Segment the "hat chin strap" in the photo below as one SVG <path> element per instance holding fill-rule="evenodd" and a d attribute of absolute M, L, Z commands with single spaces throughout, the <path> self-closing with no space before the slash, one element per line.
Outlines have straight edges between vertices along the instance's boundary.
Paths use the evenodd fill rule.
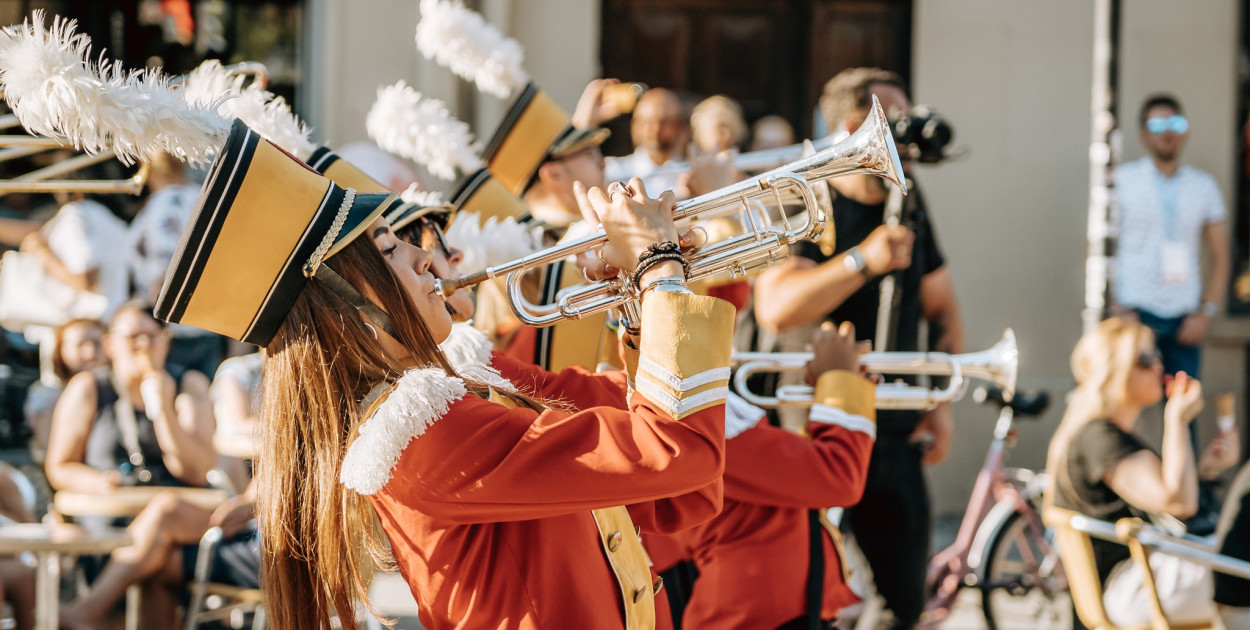
<path fill-rule="evenodd" d="M 393 338 L 398 339 L 397 330 L 391 317 L 382 309 L 368 301 L 364 297 L 357 289 L 326 265 L 320 265 L 313 274 L 313 278 L 319 280 L 363 315 L 371 320 Z"/>

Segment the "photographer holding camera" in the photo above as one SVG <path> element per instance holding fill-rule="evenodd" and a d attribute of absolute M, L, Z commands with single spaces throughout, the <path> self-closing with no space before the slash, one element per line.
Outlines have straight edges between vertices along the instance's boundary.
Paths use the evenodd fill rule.
<path fill-rule="evenodd" d="M 853 323 L 860 339 L 874 340 L 882 276 L 898 271 L 897 329 L 893 332 L 893 350 L 917 351 L 921 319 L 929 324 L 928 350 L 957 353 L 962 351 L 963 327 L 953 285 L 918 189 L 911 187 L 902 226 L 883 226 L 889 183 L 867 174 L 830 179 L 835 236 L 833 242 L 797 244 L 787 261 L 764 272 L 756 282 L 755 313 L 763 329 L 783 333 L 828 321 Z M 843 524 L 851 528 L 875 575 L 877 589 L 896 619 L 892 627 L 909 628 L 916 624 L 923 609 L 925 575 L 931 524 L 931 510 L 922 465 L 943 462 L 949 451 L 952 423 L 950 404 L 943 404 L 928 412 L 883 411 L 878 414 L 878 430 L 863 500 L 848 512 Z M 827 83 L 819 105 L 830 132 L 854 131 L 867 118 L 872 96 L 878 97 L 895 131 L 902 157 L 928 162 L 940 160 L 942 144 L 950 138 L 949 128 L 916 115 L 898 75 L 870 67 L 844 70 Z"/>

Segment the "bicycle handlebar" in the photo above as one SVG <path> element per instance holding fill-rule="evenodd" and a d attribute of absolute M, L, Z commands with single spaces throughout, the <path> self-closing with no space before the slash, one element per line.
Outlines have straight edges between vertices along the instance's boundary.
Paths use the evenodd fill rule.
<path fill-rule="evenodd" d="M 978 388 L 974 393 L 974 398 L 978 403 L 991 404 L 999 408 L 1010 407 L 1017 418 L 1037 417 L 1043 414 L 1049 406 L 1050 396 L 1046 390 L 1039 390 L 1032 392 L 1017 391 L 1010 402 L 1005 401 L 1003 392 L 1000 388 L 991 386 L 987 387 L 983 386 Z"/>

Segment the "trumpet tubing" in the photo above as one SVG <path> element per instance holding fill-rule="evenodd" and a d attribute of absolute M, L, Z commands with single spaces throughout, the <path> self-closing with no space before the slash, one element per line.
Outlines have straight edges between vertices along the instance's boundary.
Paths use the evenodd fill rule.
<path fill-rule="evenodd" d="M 882 383 L 877 389 L 877 409 L 928 409 L 940 403 L 958 400 L 964 393 L 967 379 L 973 378 L 990 382 L 1001 388 L 1009 401 L 1016 390 L 1018 359 L 1016 339 L 1013 330 L 1007 329 L 997 343 L 986 351 L 956 355 L 934 352 L 874 352 L 861 355 L 860 366 L 872 374 L 948 376 L 951 381 L 945 389 L 937 390 L 914 386 L 901 382 Z M 815 403 L 812 387 L 797 385 L 779 386 L 775 397 L 765 396 L 751 391 L 748 382 L 751 376 L 762 373 L 803 372 L 813 353 L 771 353 L 743 352 L 734 354 L 732 359 L 738 366 L 734 378 L 734 388 L 742 398 L 755 405 L 768 408 L 783 407 L 807 407 Z"/>
<path fill-rule="evenodd" d="M 853 135 L 823 151 L 734 184 L 675 204 L 673 219 L 677 222 L 740 211 L 747 228 L 743 234 L 705 245 L 685 255 L 691 281 L 722 273 L 739 276 L 786 258 L 791 243 L 818 238 L 825 226 L 825 213 L 812 184 L 847 174 L 871 174 L 901 186 L 902 169 L 884 113 L 875 98 L 869 118 Z M 437 291 L 445 298 L 462 288 L 506 274 L 510 305 L 517 318 L 528 326 L 542 327 L 628 304 L 636 298 L 637 288 L 620 278 L 567 288 L 553 304 L 530 304 L 519 287 L 523 272 L 590 250 L 607 242 L 607 235 L 602 231 L 454 280 L 438 280 Z M 783 212 L 779 226 L 751 211 L 754 203 L 769 200 L 780 206 L 786 193 L 800 198 L 804 208 L 801 224 L 793 225 Z M 637 325 L 627 308 L 623 322 L 630 328 Z"/>

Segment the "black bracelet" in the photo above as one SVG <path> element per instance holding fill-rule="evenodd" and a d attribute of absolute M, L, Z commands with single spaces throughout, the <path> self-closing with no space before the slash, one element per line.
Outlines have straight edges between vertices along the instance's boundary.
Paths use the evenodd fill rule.
<path fill-rule="evenodd" d="M 650 256 L 642 259 L 631 277 L 631 281 L 635 287 L 641 286 L 641 277 L 650 269 L 661 262 L 674 261 L 680 263 L 683 269 L 682 274 L 683 279 L 688 277 L 689 273 L 687 263 L 680 255 L 666 253 Z"/>
<path fill-rule="evenodd" d="M 670 241 L 664 241 L 650 246 L 639 256 L 638 263 L 630 279 L 635 287 L 640 286 L 641 277 L 649 268 L 661 262 L 672 260 L 680 263 L 683 268 L 683 276 L 689 277 L 689 268 L 688 264 L 681 254 L 681 250 L 677 243 Z"/>

